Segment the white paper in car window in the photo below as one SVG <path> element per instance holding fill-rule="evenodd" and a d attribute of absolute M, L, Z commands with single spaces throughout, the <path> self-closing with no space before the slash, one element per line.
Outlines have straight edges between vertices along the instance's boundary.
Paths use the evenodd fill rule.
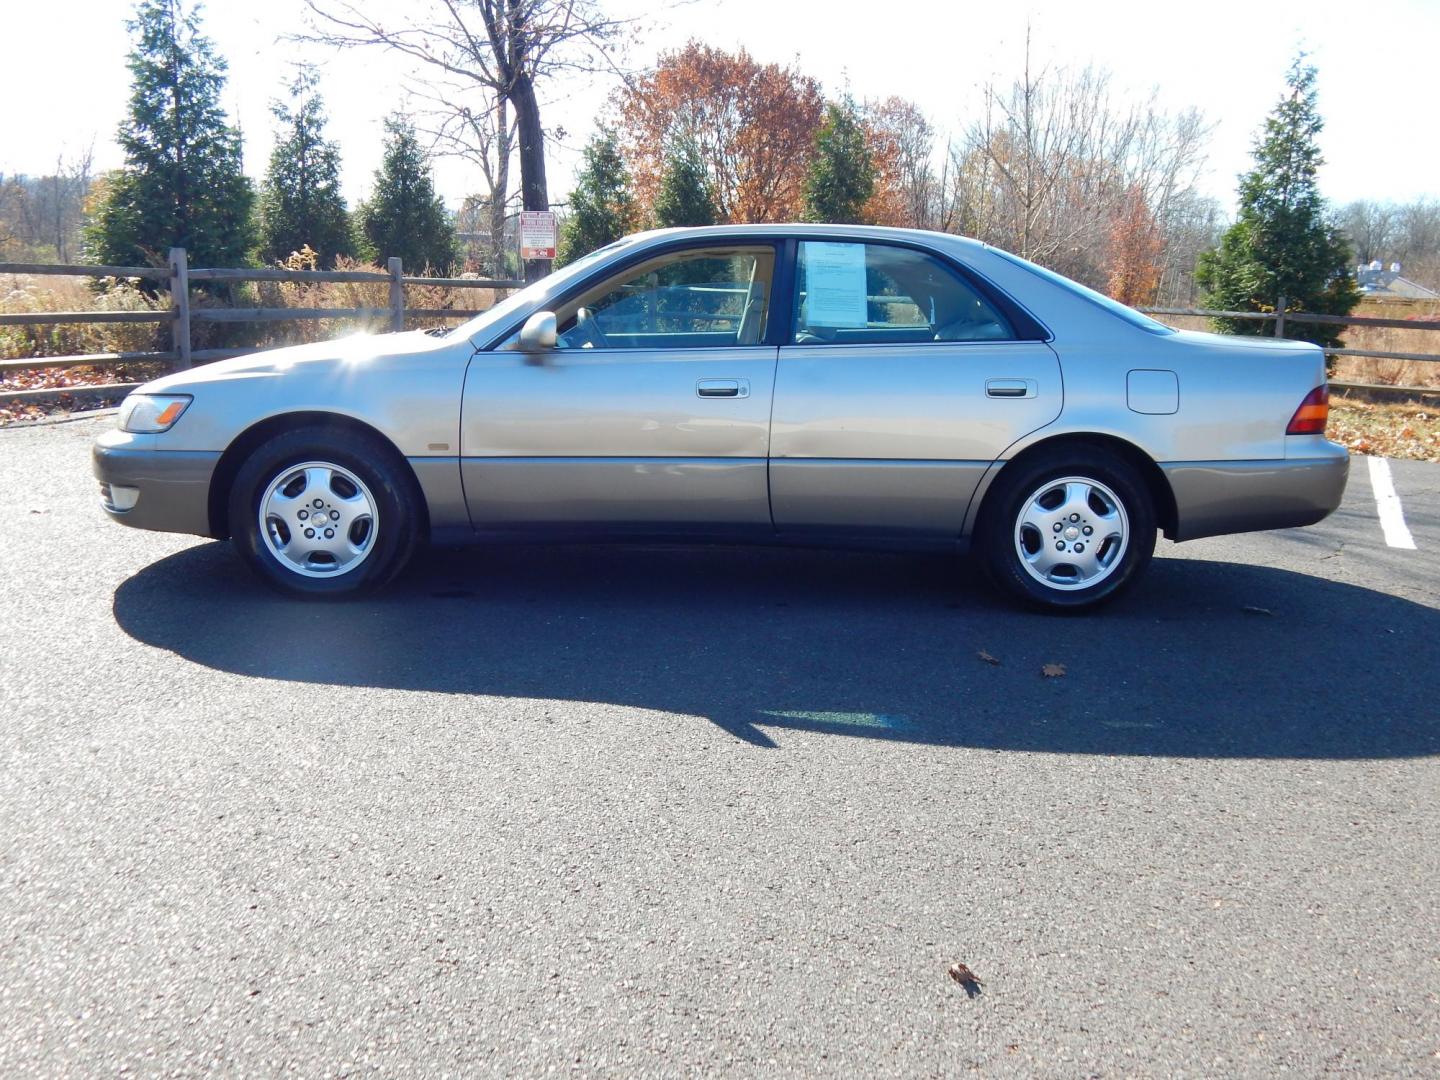
<path fill-rule="evenodd" d="M 804 242 L 802 246 L 805 270 L 806 304 L 805 321 L 809 326 L 832 327 L 865 327 L 868 321 L 864 245 L 848 243 Z"/>

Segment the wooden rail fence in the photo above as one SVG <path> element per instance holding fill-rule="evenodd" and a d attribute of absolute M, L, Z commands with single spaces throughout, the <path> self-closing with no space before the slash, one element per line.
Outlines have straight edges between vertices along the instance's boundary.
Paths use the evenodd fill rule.
<path fill-rule="evenodd" d="M 482 313 L 489 308 L 410 308 L 405 305 L 406 286 L 431 286 L 498 291 L 524 288 L 525 281 L 512 279 L 405 277 L 401 258 L 389 257 L 385 271 L 314 271 L 271 268 L 190 268 L 184 248 L 173 248 L 166 267 L 140 267 L 100 265 L 0 264 L 0 275 L 41 275 L 133 279 L 165 284 L 171 301 L 167 309 L 131 312 L 0 312 L 0 325 L 133 324 L 170 324 L 172 348 L 162 351 L 87 354 L 0 361 L 0 376 L 9 371 L 109 366 L 127 362 L 161 362 L 177 370 L 202 362 L 248 353 L 253 349 L 193 349 L 192 327 L 198 323 L 252 323 L 339 318 L 387 320 L 391 331 L 404 330 L 405 318 L 466 319 Z M 224 283 L 261 282 L 316 283 L 385 283 L 388 287 L 388 304 L 377 308 L 192 308 L 190 300 L 191 283 Z M 110 383 L 93 386 L 0 393 L 0 400 L 12 401 L 79 393 L 103 396 L 133 389 L 134 383 Z"/>
<path fill-rule="evenodd" d="M 172 348 L 164 351 L 90 354 L 0 361 L 0 377 L 7 371 L 106 366 L 135 361 L 160 362 L 178 368 L 253 351 L 248 349 L 192 349 L 192 327 L 197 323 L 250 323 L 337 318 L 386 319 L 391 331 L 403 330 L 406 317 L 465 319 L 489 309 L 409 308 L 404 305 L 406 286 L 440 286 L 459 289 L 507 290 L 525 287 L 525 281 L 510 279 L 405 277 L 400 258 L 388 258 L 386 271 L 312 271 L 265 268 L 190 268 L 184 248 L 173 248 L 166 267 L 29 264 L 0 264 L 0 275 L 55 275 L 138 279 L 165 284 L 171 302 L 166 310 L 131 312 L 36 312 L 0 313 L 0 325 L 36 325 L 150 323 L 170 323 Z M 191 308 L 190 283 L 274 282 L 301 283 L 387 283 L 388 305 L 377 308 Z M 1394 328 L 1427 331 L 1440 330 L 1440 320 L 1412 320 L 1358 316 L 1337 316 L 1289 311 L 1265 313 L 1170 307 L 1148 307 L 1137 309 L 1149 315 L 1239 319 L 1272 322 L 1275 336 L 1284 338 L 1286 323 L 1301 323 Z M 96 386 L 0 393 L 0 400 L 10 401 L 78 393 L 112 394 L 131 389 L 136 384 L 110 383 Z M 1328 355 L 1440 363 L 1440 354 L 1338 348 L 1327 350 Z"/>
<path fill-rule="evenodd" d="M 1136 309 L 1148 315 L 1223 318 L 1274 322 L 1275 336 L 1283 338 L 1286 322 L 1349 326 L 1364 326 L 1429 331 L 1440 330 L 1440 320 L 1415 320 L 1362 316 L 1339 316 L 1288 311 L 1280 313 L 1264 313 L 1237 311 L 1223 311 L 1193 308 L 1144 307 Z M 1440 362 L 1440 354 L 1430 353 L 1390 352 L 1358 349 L 1333 348 L 1325 350 L 1328 356 L 1355 356 L 1372 358 L 1426 362 Z"/>

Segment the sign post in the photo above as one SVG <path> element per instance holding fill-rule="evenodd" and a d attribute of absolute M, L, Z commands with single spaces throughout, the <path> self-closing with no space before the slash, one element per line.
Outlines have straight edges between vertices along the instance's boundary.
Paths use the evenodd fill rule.
<path fill-rule="evenodd" d="M 519 239 L 520 257 L 524 267 L 524 276 L 527 281 L 538 280 L 550 271 L 549 263 L 555 259 L 557 246 L 555 214 L 550 211 L 522 211 L 519 216 Z"/>

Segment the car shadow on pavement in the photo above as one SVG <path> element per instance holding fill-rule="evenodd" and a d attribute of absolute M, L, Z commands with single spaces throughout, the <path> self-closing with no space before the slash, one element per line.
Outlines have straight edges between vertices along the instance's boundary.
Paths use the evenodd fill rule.
<path fill-rule="evenodd" d="M 378 596 L 349 602 L 296 602 L 271 592 L 251 578 L 225 543 L 187 548 L 138 572 L 116 589 L 113 616 L 130 637 L 214 670 L 304 683 L 602 703 L 700 716 L 753 745 L 772 748 L 787 730 L 1000 750 L 1130 755 L 1331 759 L 1407 757 L 1440 753 L 1440 717 L 1426 673 L 1440 672 L 1440 611 L 1376 591 L 1277 569 L 1194 559 L 1158 558 L 1141 585 L 1102 613 L 1058 618 L 1014 610 L 985 590 L 967 563 L 942 557 L 719 547 L 498 547 L 426 553 L 396 585 Z"/>

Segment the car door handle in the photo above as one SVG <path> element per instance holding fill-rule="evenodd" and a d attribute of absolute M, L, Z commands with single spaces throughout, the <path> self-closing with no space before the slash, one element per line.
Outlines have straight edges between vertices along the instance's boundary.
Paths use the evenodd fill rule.
<path fill-rule="evenodd" d="M 1031 398 L 1036 397 L 1038 388 L 1035 380 L 1015 379 L 989 379 L 985 385 L 987 396 L 999 398 Z"/>
<path fill-rule="evenodd" d="M 697 382 L 696 392 L 698 397 L 709 398 L 725 397 L 734 398 L 744 398 L 749 396 L 749 381 L 742 379 L 702 379 Z"/>

